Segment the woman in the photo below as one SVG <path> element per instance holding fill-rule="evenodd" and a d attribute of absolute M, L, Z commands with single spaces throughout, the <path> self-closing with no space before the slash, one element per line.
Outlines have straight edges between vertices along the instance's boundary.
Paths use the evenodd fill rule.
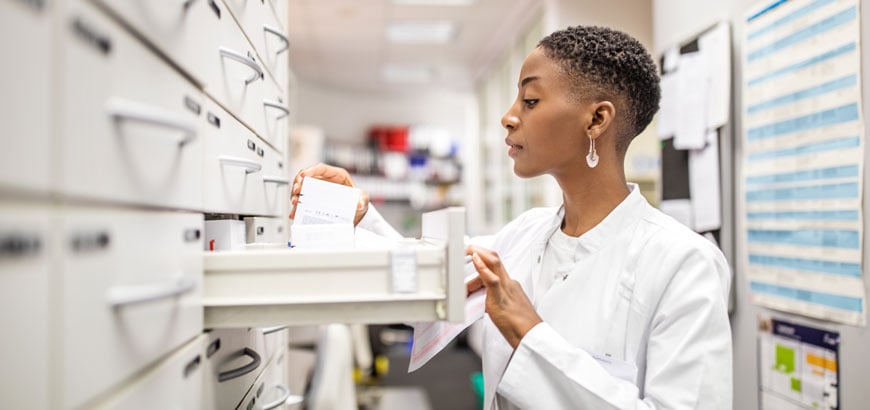
<path fill-rule="evenodd" d="M 731 341 L 726 302 L 730 280 L 729 270 L 722 254 L 714 245 L 646 203 L 635 184 L 627 184 L 622 164 L 629 144 L 649 123 L 658 108 L 660 92 L 655 66 L 641 44 L 626 34 L 605 28 L 580 26 L 558 31 L 544 38 L 522 64 L 517 98 L 501 121 L 507 132 L 506 142 L 516 175 L 527 178 L 547 174 L 555 178 L 563 192 L 563 206 L 528 210 L 496 234 L 467 247 L 480 276 L 468 284 L 468 292 L 486 287 L 486 309 L 483 354 L 485 408 L 594 409 L 620 408 L 731 409 Z M 304 175 L 353 185 L 347 171 L 322 164 L 300 172 L 292 190 L 294 206 Z M 363 199 L 358 208 L 358 221 L 367 228 L 387 233 L 387 225 Z"/>

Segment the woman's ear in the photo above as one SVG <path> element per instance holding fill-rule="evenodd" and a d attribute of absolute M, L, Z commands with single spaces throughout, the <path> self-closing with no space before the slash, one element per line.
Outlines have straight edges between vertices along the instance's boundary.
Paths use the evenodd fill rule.
<path fill-rule="evenodd" d="M 612 124 L 616 113 L 616 109 L 613 103 L 609 101 L 601 101 L 591 104 L 592 114 L 591 120 L 587 126 L 586 132 L 589 137 L 596 139 L 606 131 Z"/>

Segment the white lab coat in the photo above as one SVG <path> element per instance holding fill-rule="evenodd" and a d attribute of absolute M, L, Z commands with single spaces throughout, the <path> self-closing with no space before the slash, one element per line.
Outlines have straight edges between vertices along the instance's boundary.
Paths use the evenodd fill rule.
<path fill-rule="evenodd" d="M 726 304 L 731 275 L 723 255 L 713 244 L 649 205 L 634 184 L 630 184 L 631 194 L 600 223 L 579 238 L 575 266 L 564 280 L 558 279 L 536 304 L 543 321 L 528 332 L 514 351 L 486 315 L 484 322 L 483 365 L 486 409 L 723 409 L 731 409 L 732 397 L 731 337 Z M 537 208 L 524 213 L 493 236 L 473 241 L 498 252 L 506 271 L 522 285 L 527 295 L 534 295 L 534 282 L 548 238 L 561 224 L 563 214 L 561 208 Z"/>

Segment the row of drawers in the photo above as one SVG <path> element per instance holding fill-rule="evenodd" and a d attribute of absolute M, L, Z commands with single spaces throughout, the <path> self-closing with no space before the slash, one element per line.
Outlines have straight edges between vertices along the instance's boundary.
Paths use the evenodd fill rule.
<path fill-rule="evenodd" d="M 287 332 L 285 328 L 277 331 L 269 329 L 240 329 L 213 331 L 199 336 L 184 345 L 153 366 L 145 373 L 126 383 L 110 395 L 88 406 L 97 409 L 149 410 L 154 409 L 204 409 L 215 410 L 256 409 L 260 410 L 288 409 L 294 400 L 288 385 L 289 381 Z"/>
<path fill-rule="evenodd" d="M 278 8 L 285 9 L 281 15 L 286 17 L 286 1 L 220 0 L 186 1 L 168 5 L 159 3 L 130 0 L 94 0 L 115 14 L 204 88 L 205 92 L 220 102 L 270 142 L 275 135 L 286 135 L 286 128 L 278 129 L 273 118 L 286 115 L 289 42 L 282 23 L 278 21 Z"/>
<path fill-rule="evenodd" d="M 4 365 L 0 372 L 0 401 L 10 408 L 48 408 L 49 397 L 56 396 L 61 408 L 74 408 L 91 402 L 121 381 L 128 379 L 177 347 L 200 334 L 203 328 L 203 304 L 202 214 L 102 208 L 59 207 L 22 202 L 2 201 L 0 205 L 0 325 L 4 330 L 0 335 L 0 360 Z M 216 362 L 219 369 L 240 367 L 238 353 L 248 346 L 265 364 L 281 346 L 286 347 L 286 331 L 270 334 L 244 329 L 210 331 L 214 350 L 224 347 L 222 355 Z M 215 403 L 204 408 L 225 408 L 224 403 L 240 402 L 257 373 L 253 373 L 207 390 L 206 397 L 215 397 Z M 33 391 L 21 394 L 22 385 Z"/>
<path fill-rule="evenodd" d="M 277 137 L 286 133 L 287 116 L 282 113 L 276 124 L 283 124 L 271 144 L 266 142 L 212 99 L 204 94 L 114 22 L 87 4 L 72 1 L 64 29 L 74 35 L 63 36 L 58 100 L 52 105 L 53 92 L 38 87 L 30 94 L 7 76 L 0 81 L 11 82 L 13 95 L 22 95 L 21 105 L 3 98 L 11 132 L 3 137 L 0 152 L 0 187 L 15 190 L 55 193 L 72 197 L 209 212 L 277 216 L 286 214 L 287 200 L 286 138 Z M 51 78 L 48 66 L 57 62 L 47 54 L 38 66 L 37 77 Z M 29 16 L 34 21 L 41 22 L 39 16 Z M 50 36 L 36 36 L 49 42 Z"/>
<path fill-rule="evenodd" d="M 0 318 L 2 324 L 0 362 L 4 363 L 0 396 L 6 401 L 28 400 L 20 406 L 2 406 L 6 408 L 48 408 L 49 397 L 57 397 L 63 409 L 78 406 L 133 374 L 200 333 L 203 328 L 202 285 L 202 214 L 90 208 L 58 208 L 45 205 L 4 201 L 0 206 Z M 33 394 L 20 394 L 22 389 L 33 389 Z"/>

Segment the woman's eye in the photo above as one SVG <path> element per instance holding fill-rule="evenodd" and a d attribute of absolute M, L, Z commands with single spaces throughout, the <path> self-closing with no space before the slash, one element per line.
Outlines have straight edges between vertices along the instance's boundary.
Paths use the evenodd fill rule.
<path fill-rule="evenodd" d="M 528 108 L 532 108 L 538 103 L 538 99 L 523 99 L 524 103 Z"/>

